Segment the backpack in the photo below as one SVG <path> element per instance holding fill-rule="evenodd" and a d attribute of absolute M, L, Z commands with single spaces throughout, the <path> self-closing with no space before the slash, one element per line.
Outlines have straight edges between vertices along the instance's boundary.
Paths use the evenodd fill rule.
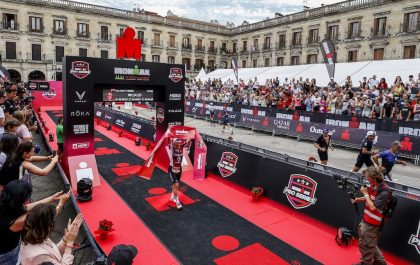
<path fill-rule="evenodd" d="M 387 218 L 391 218 L 393 215 L 395 211 L 397 206 L 398 200 L 388 188 L 387 186 L 386 188 L 385 188 L 378 190 L 378 193 L 382 191 L 383 190 L 388 190 L 388 196 L 387 201 L 384 208 L 384 216 Z"/>

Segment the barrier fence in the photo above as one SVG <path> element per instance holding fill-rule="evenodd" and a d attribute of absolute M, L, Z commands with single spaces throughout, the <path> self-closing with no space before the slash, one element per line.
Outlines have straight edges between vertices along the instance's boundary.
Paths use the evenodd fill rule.
<path fill-rule="evenodd" d="M 348 147 L 360 148 L 360 145 L 368 130 L 376 130 L 378 137 L 378 141 L 376 147 L 383 149 L 390 147 L 390 143 L 394 140 L 399 140 L 402 146 L 401 151 L 401 155 L 415 160 L 417 165 L 420 158 L 420 122 L 408 122 L 396 120 L 391 120 L 373 119 L 356 116 L 303 112 L 305 111 L 287 111 L 273 108 L 263 107 L 256 107 L 233 104 L 226 104 L 214 102 L 215 114 L 215 120 L 221 120 L 224 107 L 228 111 L 231 123 L 243 127 L 269 132 L 273 134 L 286 135 L 311 140 L 316 140 L 322 132 L 322 129 L 326 128 L 330 129 L 330 134 L 335 144 Z M 185 114 L 200 118 L 209 118 L 209 103 L 204 101 L 191 101 L 186 101 Z"/>
<path fill-rule="evenodd" d="M 362 215 L 363 204 L 359 204 L 359 215 L 357 215 L 354 207 L 350 202 L 350 197 L 346 192 L 339 189 L 334 175 L 339 175 L 345 177 L 352 183 L 362 186 L 363 182 L 361 175 L 327 166 L 325 166 L 255 147 L 202 134 L 208 148 L 207 170 L 220 177 L 249 189 L 256 186 L 264 187 L 264 195 L 284 205 L 334 227 L 345 226 L 357 231 L 356 226 Z M 419 241 L 420 211 L 420 189 L 395 183 L 387 182 L 398 199 L 398 205 L 393 217 L 386 222 L 379 246 L 399 256 L 420 265 L 420 245 Z M 129 114 L 122 114 L 115 111 L 111 111 L 116 115 L 114 121 L 121 119 L 127 124 L 132 124 L 134 120 L 142 126 L 151 125 L 146 121 Z M 104 120 L 105 116 L 101 114 L 100 119 Z"/>

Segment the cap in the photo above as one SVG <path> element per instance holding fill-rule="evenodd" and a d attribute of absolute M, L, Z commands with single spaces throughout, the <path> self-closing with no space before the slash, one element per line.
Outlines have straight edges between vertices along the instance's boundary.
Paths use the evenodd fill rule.
<path fill-rule="evenodd" d="M 138 254 L 138 250 L 135 246 L 131 245 L 119 244 L 121 245 L 114 246 L 108 256 L 107 263 L 107 265 L 127 265 L 132 264 L 133 260 L 136 256 Z"/>
<path fill-rule="evenodd" d="M 367 136 L 376 136 L 376 132 L 374 131 L 368 131 L 367 134 Z"/>
<path fill-rule="evenodd" d="M 328 133 L 329 131 L 329 129 L 328 128 L 324 128 L 323 131 L 323 133 Z"/>
<path fill-rule="evenodd" d="M 401 147 L 401 143 L 400 142 L 396 140 L 397 141 L 394 141 L 393 140 L 392 145 L 398 145 L 396 146 Z"/>

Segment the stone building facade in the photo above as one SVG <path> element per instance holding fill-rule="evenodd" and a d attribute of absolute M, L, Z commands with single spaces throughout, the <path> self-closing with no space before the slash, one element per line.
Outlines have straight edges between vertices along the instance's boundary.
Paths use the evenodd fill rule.
<path fill-rule="evenodd" d="M 196 71 L 203 67 L 207 70 L 231 67 L 231 56 L 238 56 L 238 67 L 259 67 L 322 63 L 322 55 L 319 48 L 319 42 L 325 38 L 332 39 L 336 44 L 337 62 L 353 62 L 371 60 L 384 60 L 418 58 L 420 54 L 419 40 L 420 34 L 420 0 L 351 0 L 304 10 L 300 12 L 284 16 L 276 13 L 274 18 L 250 24 L 244 21 L 242 25 L 235 27 L 177 17 L 170 13 L 165 17 L 142 10 L 129 11 L 63 0 L 0 0 L 1 23 L 0 28 L 0 52 L 2 65 L 10 71 L 13 78 L 25 81 L 32 79 L 61 79 L 61 60 L 64 55 L 115 58 L 116 38 L 127 25 L 136 30 L 137 36 L 143 40 L 142 50 L 143 60 L 156 62 L 185 64 L 188 70 Z"/>

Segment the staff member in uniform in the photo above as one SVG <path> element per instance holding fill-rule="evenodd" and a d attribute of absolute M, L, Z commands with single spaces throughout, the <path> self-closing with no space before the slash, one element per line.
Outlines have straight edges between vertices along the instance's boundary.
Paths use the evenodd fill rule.
<path fill-rule="evenodd" d="M 387 176 L 392 182 L 392 179 L 390 173 L 392 169 L 395 164 L 401 164 L 406 167 L 406 162 L 398 160 L 398 151 L 401 147 L 401 143 L 398 141 L 394 141 L 392 144 L 391 148 L 373 156 L 372 158 L 375 163 L 382 172 L 383 172 L 384 176 Z M 379 162 L 379 158 L 381 158 L 381 165 Z"/>
<path fill-rule="evenodd" d="M 331 145 L 331 137 L 329 134 L 329 129 L 325 128 L 324 130 L 323 128 L 323 134 L 319 137 L 314 145 L 318 150 L 318 154 L 322 165 L 327 165 L 328 161 L 328 150 L 330 147 L 332 151 L 333 149 L 333 147 Z"/>
<path fill-rule="evenodd" d="M 358 172 L 363 165 L 364 164 L 368 167 L 372 166 L 373 164 L 371 157 L 373 155 L 375 155 L 379 152 L 376 150 L 372 150 L 376 136 L 376 132 L 372 131 L 368 131 L 366 138 L 363 140 L 359 155 L 358 155 L 356 164 L 352 170 L 352 172 Z"/>
<path fill-rule="evenodd" d="M 172 194 L 169 200 L 175 203 L 178 210 L 182 209 L 182 204 L 180 203 L 178 195 L 179 191 L 179 182 L 181 178 L 182 172 L 182 164 L 184 148 L 187 144 L 186 141 L 178 138 L 174 138 L 172 145 L 169 145 L 170 149 L 170 165 L 168 171 L 170 177 L 172 182 Z"/>
<path fill-rule="evenodd" d="M 370 188 L 361 187 L 360 191 L 365 196 L 356 198 L 351 200 L 352 203 L 365 202 L 365 205 L 363 219 L 359 225 L 359 248 L 361 255 L 360 265 L 382 264 L 387 265 L 385 259 L 377 245 L 383 225 L 384 217 L 384 209 L 387 203 L 389 196 L 389 189 L 384 180 L 384 178 L 380 170 L 374 167 L 368 167 L 366 171 L 366 176 L 370 184 Z"/>
<path fill-rule="evenodd" d="M 58 148 L 57 153 L 58 157 L 58 161 L 61 161 L 61 159 L 63 152 L 63 137 L 64 133 L 63 126 L 63 117 L 60 117 L 58 120 L 58 124 L 56 128 L 57 144 Z"/>

